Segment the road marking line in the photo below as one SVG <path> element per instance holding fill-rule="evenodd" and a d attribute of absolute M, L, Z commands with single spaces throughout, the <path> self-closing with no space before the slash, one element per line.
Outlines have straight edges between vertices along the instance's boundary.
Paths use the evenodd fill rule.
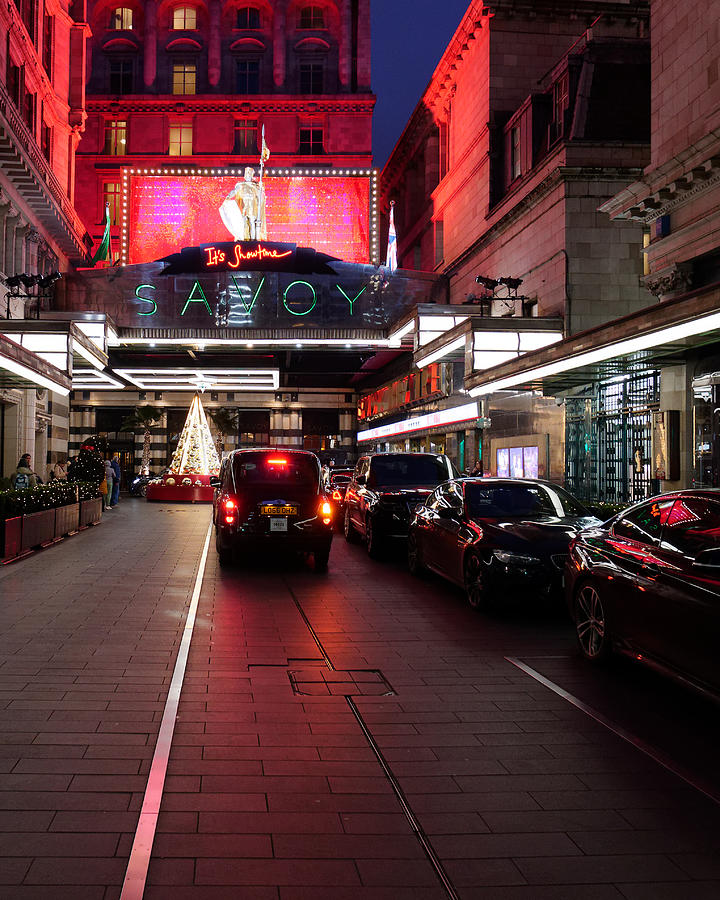
<path fill-rule="evenodd" d="M 208 553 L 212 529 L 212 522 L 208 529 L 196 577 L 192 596 L 159 731 L 139 819 L 124 879 L 120 900 L 142 900 L 145 888 L 148 869 L 164 787 L 180 696 L 184 678 Z"/>
<path fill-rule="evenodd" d="M 697 780 L 694 776 L 671 758 L 636 735 L 613 722 L 601 713 L 583 702 L 577 697 L 571 694 L 517 658 L 505 656 L 506 660 L 549 689 L 622 739 L 629 743 L 652 759 L 658 764 L 700 792 L 715 803 L 720 805 L 720 794 L 710 787 Z"/>

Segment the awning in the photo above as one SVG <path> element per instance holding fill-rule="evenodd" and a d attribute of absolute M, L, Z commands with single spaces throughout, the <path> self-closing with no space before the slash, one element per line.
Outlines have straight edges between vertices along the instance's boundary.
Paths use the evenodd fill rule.
<path fill-rule="evenodd" d="M 541 390 L 547 395 L 558 394 L 592 382 L 682 363 L 690 350 L 720 341 L 720 284 L 715 283 L 570 337 L 562 341 L 481 372 L 474 372 L 465 379 L 466 388 L 472 396 L 481 396 L 504 390 Z"/>
<path fill-rule="evenodd" d="M 12 340 L 0 334 L 0 388 L 30 389 L 42 387 L 63 395 L 68 395 L 71 388 L 71 380 L 68 374 L 62 371 Z"/>

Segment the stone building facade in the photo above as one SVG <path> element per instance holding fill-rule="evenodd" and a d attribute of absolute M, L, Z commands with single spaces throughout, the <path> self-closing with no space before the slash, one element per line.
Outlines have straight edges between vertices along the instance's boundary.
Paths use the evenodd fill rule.
<path fill-rule="evenodd" d="M 16 329 L 19 323 L 50 307 L 58 275 L 67 271 L 71 263 L 85 258 L 90 241 L 72 202 L 75 183 L 75 154 L 85 122 L 85 43 L 88 33 L 83 4 L 59 0 L 17 0 L 0 8 L 0 28 L 6 37 L 0 44 L 0 319 L 12 320 L 14 331 L 0 345 L 0 477 L 8 477 L 22 453 L 30 453 L 36 471 L 45 479 L 49 464 L 67 454 L 69 415 L 70 353 L 50 364 L 36 353 L 42 346 Z M 0 334 L 12 330 L 0 324 Z"/>

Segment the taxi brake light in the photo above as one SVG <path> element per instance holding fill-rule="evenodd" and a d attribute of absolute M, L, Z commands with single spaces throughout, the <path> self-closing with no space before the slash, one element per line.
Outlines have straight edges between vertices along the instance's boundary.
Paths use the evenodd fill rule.
<path fill-rule="evenodd" d="M 335 489 L 333 492 L 332 497 L 333 500 L 340 500 L 342 499 L 342 495 L 339 490 Z"/>
<path fill-rule="evenodd" d="M 236 508 L 236 504 L 235 501 L 230 498 L 226 498 L 224 501 L 224 505 L 226 510 L 231 510 Z"/>
<path fill-rule="evenodd" d="M 272 458 L 267 460 L 268 465 L 276 465 L 283 466 L 287 465 L 287 459 L 283 458 Z"/>
<path fill-rule="evenodd" d="M 233 515 L 227 515 L 226 514 L 225 519 L 226 524 L 233 524 L 235 521 L 235 516 Z"/>

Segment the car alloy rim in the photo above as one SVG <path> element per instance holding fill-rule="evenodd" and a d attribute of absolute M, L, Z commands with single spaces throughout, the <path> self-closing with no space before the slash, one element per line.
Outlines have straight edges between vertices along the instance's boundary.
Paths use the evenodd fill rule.
<path fill-rule="evenodd" d="M 576 631 L 579 643 L 584 653 L 590 658 L 598 656 L 604 643 L 605 635 L 605 615 L 601 600 L 595 588 L 587 584 L 578 594 L 576 609 Z"/>
<path fill-rule="evenodd" d="M 469 602 L 472 607 L 477 607 L 481 605 L 483 588 L 482 581 L 482 568 L 478 556 L 472 555 L 468 560 L 465 571 L 465 578 L 466 590 Z"/>

